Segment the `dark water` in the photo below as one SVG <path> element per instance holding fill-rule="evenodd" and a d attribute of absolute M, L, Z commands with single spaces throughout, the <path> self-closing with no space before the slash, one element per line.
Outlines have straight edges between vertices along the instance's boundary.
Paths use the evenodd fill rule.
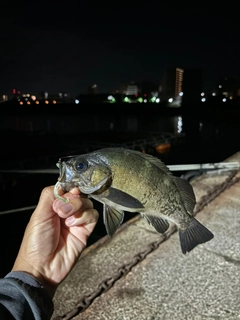
<path fill-rule="evenodd" d="M 181 143 L 177 143 L 165 154 L 154 154 L 168 165 L 173 164 L 182 164 L 220 162 L 240 150 L 240 127 L 236 119 L 205 119 L 195 118 L 194 115 L 190 117 L 177 116 L 155 118 L 143 117 L 139 119 L 133 116 L 124 118 L 104 117 L 104 120 L 95 119 L 92 133 L 87 132 L 76 133 L 77 125 L 73 125 L 73 135 L 68 124 L 66 133 L 60 132 L 57 139 L 55 135 L 48 135 L 40 137 L 33 136 L 29 139 L 26 134 L 12 135 L 12 140 L 8 149 L 6 144 L 1 152 L 2 165 L 6 166 L 6 158 L 8 163 L 21 159 L 28 159 L 30 154 L 33 159 L 36 155 L 43 157 L 50 154 L 57 154 L 49 160 L 31 161 L 24 163 L 24 168 L 39 168 L 49 166 L 54 167 L 59 155 L 73 152 L 78 146 L 82 145 L 83 140 L 87 146 L 88 141 L 102 142 L 104 140 L 110 142 L 116 141 L 120 143 L 138 136 L 150 132 L 169 132 L 173 134 L 183 133 L 185 137 Z M 7 173 L 9 174 L 1 174 L 1 200 L 0 211 L 36 205 L 41 191 L 46 185 L 55 185 L 58 175 L 40 174 L 42 175 Z M 33 210 L 24 211 L 0 215 L 1 230 L 0 237 L 0 254 L 1 258 L 0 271 L 1 277 L 10 271 L 18 251 L 25 228 Z M 102 205 L 93 200 L 95 208 L 101 213 L 97 226 L 89 239 L 88 246 L 107 234 L 102 219 Z M 35 119 L 35 122 L 25 118 L 26 121 L 31 122 L 31 127 L 41 128 L 41 121 L 51 129 L 55 125 L 56 119 L 46 121 L 42 119 Z M 134 214 L 126 213 L 125 221 L 134 216 Z M 64 128 L 64 120 L 59 120 Z M 18 126 L 25 126 L 18 121 Z M 173 174 L 183 174 L 178 172 Z"/>

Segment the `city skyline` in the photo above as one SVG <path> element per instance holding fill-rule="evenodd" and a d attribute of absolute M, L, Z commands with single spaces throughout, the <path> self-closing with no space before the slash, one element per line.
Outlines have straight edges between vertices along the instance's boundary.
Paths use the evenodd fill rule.
<path fill-rule="evenodd" d="M 13 7 L 2 6 L 0 37 L 1 48 L 0 53 L 0 93 L 9 92 L 14 88 L 23 92 L 34 92 L 44 91 L 53 92 L 66 91 L 74 96 L 86 90 L 88 86 L 94 83 L 98 84 L 100 92 L 111 92 L 116 89 L 122 84 L 133 81 L 151 81 L 157 84 L 161 84 L 161 78 L 165 70 L 169 68 L 203 68 L 204 89 L 208 90 L 215 85 L 220 78 L 226 76 L 239 80 L 240 63 L 238 58 L 240 54 L 238 39 L 240 23 L 236 14 L 222 7 L 213 10 L 202 7 L 184 9 L 180 7 L 171 8 L 166 4 L 158 6 L 153 2 L 141 7 L 121 7 L 115 10 L 109 8 L 84 6 L 69 2 L 68 7 L 50 6 L 43 2 L 36 11 L 27 0 L 25 6 Z"/>

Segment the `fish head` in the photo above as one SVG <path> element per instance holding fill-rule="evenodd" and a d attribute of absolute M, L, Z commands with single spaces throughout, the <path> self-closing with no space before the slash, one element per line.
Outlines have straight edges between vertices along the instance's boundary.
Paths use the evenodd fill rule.
<path fill-rule="evenodd" d="M 78 187 L 81 192 L 85 194 L 99 194 L 103 192 L 108 189 L 112 182 L 112 172 L 110 167 L 100 158 L 89 154 L 84 155 L 74 156 L 64 158 L 60 158 L 57 166 L 59 169 L 59 176 L 58 180 L 64 192 L 67 192 L 73 188 Z"/>

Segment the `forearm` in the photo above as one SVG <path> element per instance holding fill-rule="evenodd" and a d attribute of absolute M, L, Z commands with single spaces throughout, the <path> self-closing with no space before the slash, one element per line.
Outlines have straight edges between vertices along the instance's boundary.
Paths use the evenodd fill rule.
<path fill-rule="evenodd" d="M 35 278 L 28 274 L 23 272 L 11 272 L 4 278 L 0 279 L 0 316 L 4 311 L 4 315 L 7 309 L 13 316 L 8 319 L 16 319 L 20 320 L 22 319 L 49 320 L 53 312 L 53 303 L 51 298 L 43 286 Z M 5 315 L 5 319 L 8 320 Z"/>

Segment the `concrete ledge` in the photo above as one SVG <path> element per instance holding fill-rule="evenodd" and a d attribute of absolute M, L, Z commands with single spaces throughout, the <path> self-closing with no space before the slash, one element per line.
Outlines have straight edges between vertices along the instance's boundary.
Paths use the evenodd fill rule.
<path fill-rule="evenodd" d="M 240 186 L 240 172 L 217 172 L 213 174 L 204 174 L 195 179 L 192 183 L 197 199 L 197 204 L 195 210 L 196 218 L 214 233 L 214 239 L 197 247 L 192 251 L 184 256 L 181 252 L 178 236 L 175 227 L 171 229 L 172 233 L 168 239 L 162 235 L 158 234 L 146 221 L 138 216 L 124 224 L 112 238 L 105 237 L 92 246 L 87 248 L 71 273 L 58 289 L 54 298 L 55 310 L 52 319 L 110 319 L 144 320 L 161 319 L 240 319 L 240 200 L 239 194 Z M 225 161 L 240 161 L 240 153 L 237 153 Z"/>

